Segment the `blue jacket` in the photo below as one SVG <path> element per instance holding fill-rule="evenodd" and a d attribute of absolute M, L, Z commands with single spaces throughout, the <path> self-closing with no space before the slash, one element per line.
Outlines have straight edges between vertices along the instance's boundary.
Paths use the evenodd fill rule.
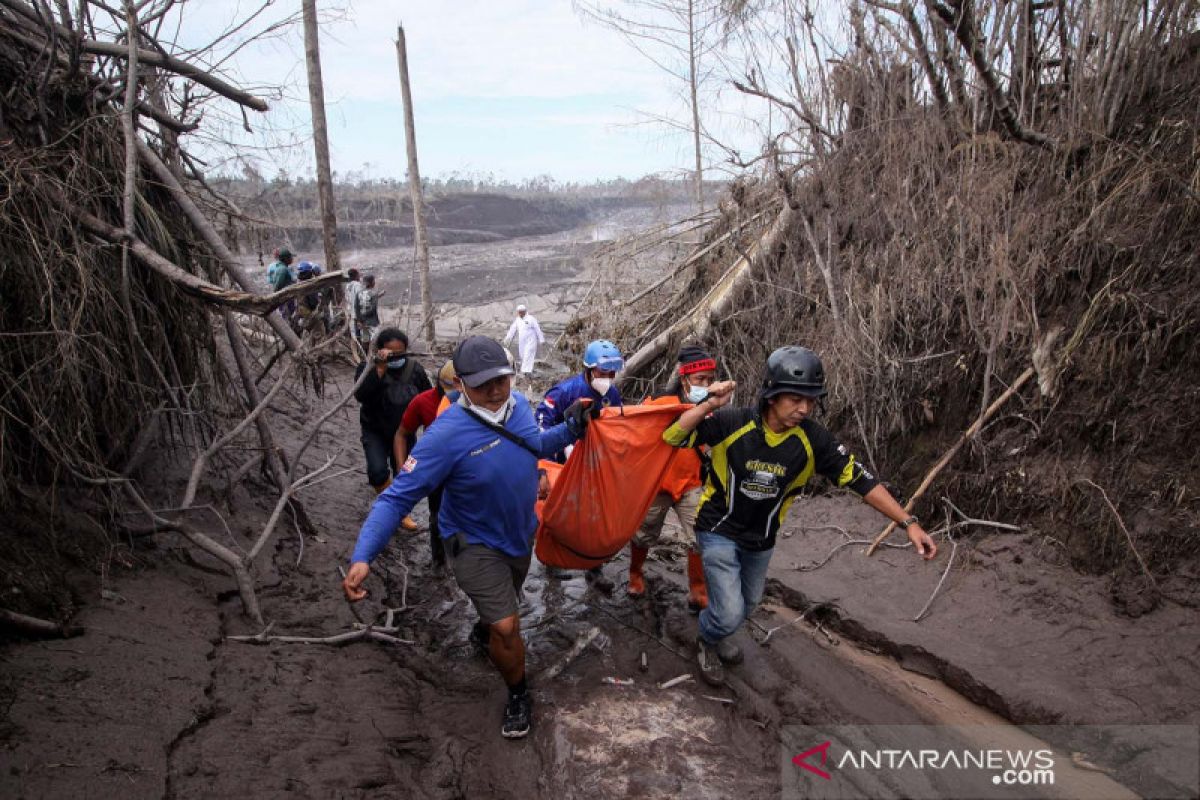
<path fill-rule="evenodd" d="M 370 562 L 383 550 L 396 528 L 419 500 L 444 484 L 445 489 L 438 519 L 442 537 L 447 539 L 462 531 L 468 543 L 484 545 L 513 557 L 530 556 L 537 521 L 534 510 L 538 483 L 537 459 L 531 452 L 489 429 L 458 403 L 446 410 L 419 440 L 390 486 L 376 500 L 361 529 L 351 562 Z M 504 427 L 545 455 L 560 451 L 577 438 L 564 423 L 540 433 L 526 398 L 514 392 L 515 405 Z"/>
<path fill-rule="evenodd" d="M 578 399 L 586 397 L 591 399 L 601 406 L 622 406 L 622 398 L 615 384 L 611 386 L 603 398 L 590 386 L 584 374 L 580 373 L 562 381 L 551 388 L 537 407 L 536 416 L 539 427 L 545 430 L 564 421 L 564 411 Z"/>

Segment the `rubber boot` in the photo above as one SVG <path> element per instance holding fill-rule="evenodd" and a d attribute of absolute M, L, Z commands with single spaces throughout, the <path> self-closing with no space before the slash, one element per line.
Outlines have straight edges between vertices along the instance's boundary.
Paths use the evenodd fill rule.
<path fill-rule="evenodd" d="M 646 590 L 643 573 L 643 566 L 648 554 L 648 548 L 642 547 L 635 544 L 630 544 L 630 561 L 628 585 L 628 595 L 632 597 L 639 597 L 644 595 Z"/>
<path fill-rule="evenodd" d="M 688 553 L 687 572 L 689 588 L 688 593 L 688 607 L 693 613 L 697 613 L 707 607 L 708 603 L 706 585 L 700 552 L 690 549 Z"/>
<path fill-rule="evenodd" d="M 419 529 L 419 525 L 409 516 L 405 516 L 401 522 L 401 527 L 407 531 L 415 531 Z"/>

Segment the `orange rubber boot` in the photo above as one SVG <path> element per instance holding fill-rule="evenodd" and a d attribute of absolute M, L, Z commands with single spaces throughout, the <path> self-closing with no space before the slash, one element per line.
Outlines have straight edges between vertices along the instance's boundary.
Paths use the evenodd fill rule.
<path fill-rule="evenodd" d="M 631 551 L 630 560 L 628 594 L 633 597 L 645 595 L 645 584 L 643 574 L 643 565 L 648 554 L 648 549 L 631 543 L 630 547 Z"/>
<path fill-rule="evenodd" d="M 402 528 L 407 531 L 415 531 L 419 529 L 419 525 L 409 516 L 405 516 L 400 524 Z"/>
<path fill-rule="evenodd" d="M 687 572 L 689 588 L 688 595 L 688 608 L 696 614 L 708 606 L 707 591 L 701 557 L 700 553 L 695 550 L 689 550 L 688 555 Z"/>

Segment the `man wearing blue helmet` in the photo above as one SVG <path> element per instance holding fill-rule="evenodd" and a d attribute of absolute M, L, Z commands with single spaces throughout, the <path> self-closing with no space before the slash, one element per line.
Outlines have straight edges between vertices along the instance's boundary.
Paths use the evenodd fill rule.
<path fill-rule="evenodd" d="M 564 421 L 564 411 L 577 400 L 587 397 L 593 401 L 593 408 L 622 405 L 621 395 L 614 382 L 615 376 L 625 365 L 618 346 L 607 340 L 597 340 L 590 343 L 585 350 L 583 360 L 584 371 L 553 386 L 538 405 L 535 415 L 540 429 L 547 430 Z M 565 462 L 565 451 L 555 455 L 555 461 Z"/>

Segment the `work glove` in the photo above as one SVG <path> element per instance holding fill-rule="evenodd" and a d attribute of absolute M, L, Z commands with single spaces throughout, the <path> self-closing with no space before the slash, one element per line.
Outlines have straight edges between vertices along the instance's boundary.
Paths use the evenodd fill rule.
<path fill-rule="evenodd" d="M 589 398 L 580 398 L 570 405 L 564 412 L 564 419 L 569 431 L 577 438 L 582 438 L 590 421 L 600 416 L 600 408 Z"/>

